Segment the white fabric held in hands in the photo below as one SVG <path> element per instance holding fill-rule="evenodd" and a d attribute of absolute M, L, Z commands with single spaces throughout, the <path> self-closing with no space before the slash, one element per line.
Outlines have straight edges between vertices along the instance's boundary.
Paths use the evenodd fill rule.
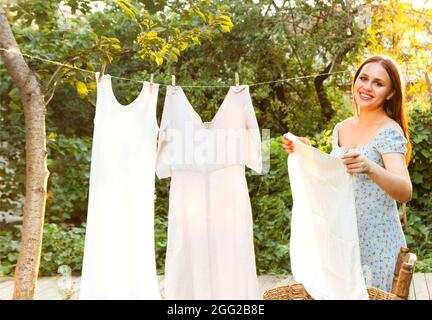
<path fill-rule="evenodd" d="M 305 145 L 294 135 L 287 133 L 286 137 L 294 142 L 294 152 L 288 156 L 288 168 L 293 199 L 291 230 L 290 251 L 292 272 L 295 279 L 304 285 L 309 294 L 317 300 L 348 299 L 368 300 L 368 295 L 361 267 L 359 242 L 356 215 L 352 176 L 346 172 L 346 167 L 340 158 L 333 157 L 313 147 Z"/>

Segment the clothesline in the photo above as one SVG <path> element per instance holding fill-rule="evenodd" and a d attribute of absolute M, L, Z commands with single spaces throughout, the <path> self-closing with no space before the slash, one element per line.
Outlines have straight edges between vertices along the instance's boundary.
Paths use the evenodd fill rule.
<path fill-rule="evenodd" d="M 338 71 L 334 72 L 322 73 L 308 75 L 275 80 L 248 84 L 249 87 L 254 86 L 276 83 L 281 82 L 285 82 L 304 79 L 310 78 L 314 78 L 318 76 L 346 73 L 350 73 L 351 71 L 344 70 L 346 71 Z M 91 70 L 80 68 L 72 65 L 59 62 L 24 53 L 21 53 L 22 56 L 54 64 L 72 69 L 78 70 L 84 72 L 95 74 L 96 72 Z M 184 88 L 227 88 L 232 85 L 178 85 Z M 144 81 L 122 77 L 114 76 L 111 75 L 111 79 L 112 78 L 140 83 Z M 0 50 L 10 52 L 17 54 L 20 54 L 19 52 L 12 50 L 4 48 L 0 48 Z M 160 84 L 160 86 L 168 86 L 172 84 Z"/>

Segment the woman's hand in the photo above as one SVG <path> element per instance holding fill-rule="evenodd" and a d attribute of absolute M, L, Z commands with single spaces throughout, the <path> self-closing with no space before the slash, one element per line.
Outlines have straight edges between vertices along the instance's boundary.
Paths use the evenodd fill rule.
<path fill-rule="evenodd" d="M 354 173 L 359 173 L 370 174 L 375 164 L 376 163 L 370 160 L 365 156 L 357 152 L 351 152 L 349 153 L 343 154 L 341 157 L 343 161 L 347 168 L 347 172 L 351 174 Z"/>
<path fill-rule="evenodd" d="M 363 155 L 357 152 L 351 152 L 341 156 L 342 159 L 347 168 L 347 173 L 364 173 L 368 175 L 370 179 L 380 187 L 395 200 L 404 203 L 409 202 L 412 197 L 412 185 L 405 161 L 404 155 L 400 153 L 393 153 L 383 154 L 384 167 L 382 167 L 373 161 L 368 159 Z"/>
<path fill-rule="evenodd" d="M 283 136 L 283 147 L 287 153 L 293 153 L 294 151 L 294 145 L 293 141 L 289 140 L 287 137 Z M 311 143 L 307 138 L 303 137 L 298 137 L 299 140 L 303 143 L 310 146 L 311 144 Z"/>

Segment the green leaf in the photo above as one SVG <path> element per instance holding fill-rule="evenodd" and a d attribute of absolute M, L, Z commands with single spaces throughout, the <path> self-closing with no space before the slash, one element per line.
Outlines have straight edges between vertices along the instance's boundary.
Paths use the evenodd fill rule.
<path fill-rule="evenodd" d="M 171 50 L 178 56 L 180 55 L 180 50 L 177 48 L 173 47 Z"/>
<path fill-rule="evenodd" d="M 227 16 L 220 16 L 215 19 L 215 22 L 222 25 L 223 26 L 225 26 L 230 29 L 231 27 L 232 29 L 233 25 L 230 18 Z"/>
<path fill-rule="evenodd" d="M 87 87 L 85 83 L 80 81 L 76 81 L 75 85 L 78 93 L 81 96 L 86 96 L 88 95 L 88 91 Z"/>
<path fill-rule="evenodd" d="M 422 149 L 420 152 L 421 154 L 427 158 L 431 157 L 431 155 L 430 151 L 426 149 Z"/>
<path fill-rule="evenodd" d="M 11 99 L 12 100 L 16 102 L 20 101 L 20 97 L 19 92 L 17 87 L 12 87 L 14 88 L 10 90 L 8 94 L 8 95 Z"/>
<path fill-rule="evenodd" d="M 411 179 L 412 177 L 412 182 L 417 183 L 423 183 L 423 177 L 420 173 L 416 171 L 416 172 L 413 173 Z"/>
<path fill-rule="evenodd" d="M 162 65 L 163 61 L 163 57 L 156 55 L 154 58 L 156 63 L 157 63 L 158 66 Z"/>
<path fill-rule="evenodd" d="M 180 50 L 183 51 L 186 49 L 188 45 L 187 42 L 183 41 L 180 41 L 178 44 Z"/>
<path fill-rule="evenodd" d="M 169 57 L 173 60 L 177 62 L 178 60 L 178 56 L 174 53 L 170 51 L 170 52 L 167 53 Z"/>
<path fill-rule="evenodd" d="M 149 40 L 153 40 L 158 38 L 158 36 L 157 32 L 151 31 L 149 32 L 148 32 L 144 34 L 144 38 Z"/>
<path fill-rule="evenodd" d="M 116 1 L 117 5 L 123 9 L 132 19 L 136 20 L 136 15 L 132 6 L 128 1 L 124 0 L 118 0 L 120 1 Z"/>
<path fill-rule="evenodd" d="M 221 29 L 225 32 L 229 32 L 231 28 L 228 26 L 224 25 L 220 25 Z"/>
<path fill-rule="evenodd" d="M 22 111 L 22 109 L 20 105 L 16 103 L 12 100 L 9 104 L 9 108 L 15 111 L 18 111 L 20 114 Z"/>
<path fill-rule="evenodd" d="M 197 14 L 203 22 L 207 22 L 207 20 L 205 16 L 201 11 L 197 10 L 196 12 Z"/>
<path fill-rule="evenodd" d="M 155 27 L 157 28 L 153 28 L 152 31 L 158 33 L 162 32 L 166 30 L 166 28 L 160 27 Z"/>

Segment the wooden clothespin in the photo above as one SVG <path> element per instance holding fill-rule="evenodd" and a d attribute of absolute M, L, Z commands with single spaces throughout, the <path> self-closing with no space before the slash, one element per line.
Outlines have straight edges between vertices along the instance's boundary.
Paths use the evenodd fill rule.
<path fill-rule="evenodd" d="M 154 75 L 155 74 L 151 73 L 150 78 L 150 91 L 152 91 L 153 87 L 154 79 Z"/>
<path fill-rule="evenodd" d="M 105 72 L 106 67 L 106 63 L 104 62 L 103 61 L 101 68 L 101 70 L 99 74 L 98 82 L 100 82 L 101 81 L 103 76 Z"/>
<path fill-rule="evenodd" d="M 172 75 L 172 85 L 173 89 L 172 94 L 175 94 L 176 90 L 177 90 L 176 85 L 176 79 L 175 75 Z"/>
<path fill-rule="evenodd" d="M 237 90 L 239 87 L 239 76 L 238 72 L 235 72 L 235 83 Z"/>

